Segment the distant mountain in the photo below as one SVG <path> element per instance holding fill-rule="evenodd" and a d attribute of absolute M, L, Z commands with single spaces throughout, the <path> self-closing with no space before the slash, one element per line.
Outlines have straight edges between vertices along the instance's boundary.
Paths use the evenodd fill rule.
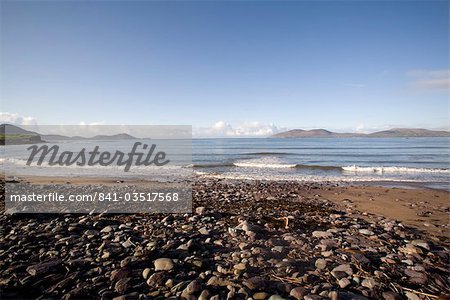
<path fill-rule="evenodd" d="M 305 138 L 309 137 L 320 138 L 333 138 L 356 137 L 379 137 L 383 138 L 394 137 L 450 137 L 450 131 L 438 131 L 416 128 L 395 128 L 389 130 L 381 131 L 368 134 L 354 133 L 339 133 L 333 132 L 323 129 L 304 130 L 300 129 L 289 130 L 289 131 L 278 133 L 270 137 L 274 138 Z"/>
<path fill-rule="evenodd" d="M 295 130 L 291 130 L 284 132 L 275 134 L 270 137 L 275 138 L 298 138 L 317 137 L 326 138 L 347 137 L 351 137 L 364 136 L 363 134 L 351 133 L 339 133 L 333 132 L 323 129 L 301 130 L 303 129 L 293 129 Z"/>
<path fill-rule="evenodd" d="M 72 137 L 60 135 L 44 135 L 42 136 L 45 140 L 50 141 L 57 141 L 78 140 L 123 140 L 138 139 L 128 134 L 122 133 L 121 134 L 111 135 L 99 135 L 92 137 L 88 138 L 79 136 L 72 136 Z"/>
<path fill-rule="evenodd" d="M 128 134 L 124 133 L 117 134 L 113 135 L 99 135 L 92 137 L 88 138 L 79 136 L 72 136 L 72 137 L 61 135 L 53 134 L 45 135 L 41 135 L 38 133 L 26 130 L 14 125 L 8 124 L 0 124 L 0 145 L 4 145 L 6 140 L 8 145 L 11 144 L 27 144 L 40 143 L 46 141 L 56 141 L 79 140 L 132 140 L 137 138 Z"/>
<path fill-rule="evenodd" d="M 373 137 L 450 137 L 450 132 L 446 131 L 437 131 L 418 128 L 395 128 L 393 129 L 376 132 L 369 134 L 366 136 Z"/>
<path fill-rule="evenodd" d="M 137 138 L 125 133 L 120 133 L 122 134 L 108 135 L 98 135 L 91 138 L 89 139 L 94 140 L 122 140 L 137 139 Z"/>
<path fill-rule="evenodd" d="M 0 145 L 8 145 L 25 144 L 29 144 L 42 143 L 43 141 L 41 137 L 38 133 L 30 131 L 25 130 L 17 126 L 9 124 L 0 124 Z"/>

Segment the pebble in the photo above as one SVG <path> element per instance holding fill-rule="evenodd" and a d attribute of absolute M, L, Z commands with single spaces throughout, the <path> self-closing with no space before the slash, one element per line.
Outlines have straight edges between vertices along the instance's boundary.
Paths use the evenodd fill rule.
<path fill-rule="evenodd" d="M 149 268 L 145 268 L 142 273 L 143 278 L 146 279 L 147 279 L 151 271 L 151 269 Z"/>
<path fill-rule="evenodd" d="M 171 258 L 159 258 L 158 260 L 157 258 L 154 262 L 155 271 L 166 271 L 171 270 L 174 268 L 174 264 Z"/>
<path fill-rule="evenodd" d="M 347 278 L 343 278 L 339 280 L 338 283 L 341 288 L 345 288 L 351 284 L 351 281 Z"/>
<path fill-rule="evenodd" d="M 244 281 L 243 284 L 251 290 L 260 289 L 264 289 L 265 287 L 265 280 L 258 276 L 254 276 L 256 277 L 252 277 Z"/>
<path fill-rule="evenodd" d="M 316 231 L 312 232 L 312 234 L 313 237 L 322 238 L 331 238 L 333 236 L 332 233 L 324 231 Z"/>
<path fill-rule="evenodd" d="M 316 268 L 321 270 L 326 268 L 327 264 L 327 261 L 324 259 L 317 259 L 315 263 Z"/>
<path fill-rule="evenodd" d="M 382 293 L 382 296 L 384 300 L 402 300 L 403 298 L 398 294 L 392 291 L 386 291 Z M 418 297 L 417 299 L 419 299 Z"/>
<path fill-rule="evenodd" d="M 303 297 L 309 293 L 309 292 L 306 288 L 302 287 L 295 287 L 297 288 L 293 288 L 290 292 L 290 296 L 298 300 L 303 299 Z"/>
<path fill-rule="evenodd" d="M 366 235 L 370 236 L 374 235 L 374 232 L 370 230 L 366 229 L 360 229 L 359 232 L 360 233 L 364 235 Z"/>

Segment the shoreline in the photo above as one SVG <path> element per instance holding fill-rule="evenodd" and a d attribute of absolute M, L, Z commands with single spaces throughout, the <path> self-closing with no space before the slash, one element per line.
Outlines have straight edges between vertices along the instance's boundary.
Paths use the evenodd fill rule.
<path fill-rule="evenodd" d="M 434 238 L 440 238 L 450 245 L 450 191 L 417 186 L 402 187 L 376 184 L 379 182 L 358 182 L 354 183 L 344 182 L 337 183 L 333 182 L 308 182 L 282 181 L 277 183 L 287 183 L 298 187 L 297 194 L 301 197 L 311 198 L 312 197 L 324 199 L 330 201 L 343 210 L 350 208 L 356 209 L 363 218 L 369 215 L 378 215 L 402 222 L 406 225 L 429 234 Z M 18 176 L 19 180 L 33 184 L 67 184 L 80 186 L 93 184 L 111 186 L 124 184 L 142 187 L 158 185 L 163 186 L 170 186 L 170 182 L 161 182 L 150 180 L 132 178 L 78 177 L 67 178 L 58 176 Z M 223 179 L 202 178 L 201 176 L 195 176 L 191 181 L 193 185 L 199 182 L 222 182 L 234 184 L 246 183 L 253 185 L 262 182 L 271 184 L 271 181 Z"/>

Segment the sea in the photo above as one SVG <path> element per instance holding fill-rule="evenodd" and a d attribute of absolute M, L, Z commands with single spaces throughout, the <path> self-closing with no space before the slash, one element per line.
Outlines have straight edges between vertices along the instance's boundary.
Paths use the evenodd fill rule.
<path fill-rule="evenodd" d="M 242 180 L 257 180 L 346 183 L 373 183 L 392 186 L 412 187 L 416 186 L 439 189 L 450 190 L 450 138 L 442 137 L 428 138 L 419 138 L 263 138 L 249 138 L 195 139 L 182 141 L 190 147 L 189 160 L 174 158 L 171 164 L 165 168 L 166 175 L 178 177 L 195 176 L 206 178 L 216 178 Z M 117 177 L 118 172 L 113 172 L 107 167 L 98 166 L 94 167 L 53 167 L 26 165 L 27 153 L 26 149 L 29 145 L 1 146 L 2 156 L 0 160 L 5 174 L 78 177 L 77 176 Z M 128 173 L 139 178 L 156 180 L 162 173 L 156 174 L 154 167 L 133 167 Z M 96 144 L 101 145 L 102 149 L 114 150 L 124 148 L 121 141 L 82 141 L 83 145 L 87 148 Z M 63 141 L 67 149 L 80 149 L 80 142 Z"/>

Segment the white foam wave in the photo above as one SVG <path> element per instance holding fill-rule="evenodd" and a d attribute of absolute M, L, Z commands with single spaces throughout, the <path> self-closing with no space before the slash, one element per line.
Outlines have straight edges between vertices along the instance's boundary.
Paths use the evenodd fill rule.
<path fill-rule="evenodd" d="M 425 168 L 402 167 L 397 167 L 393 166 L 389 167 L 378 166 L 374 167 L 367 167 L 352 165 L 354 166 L 350 166 L 342 167 L 343 171 L 352 172 L 359 173 L 357 172 L 366 173 L 437 173 L 450 174 L 450 169 Z"/>
<path fill-rule="evenodd" d="M 238 166 L 236 167 L 258 168 L 269 168 L 273 169 L 273 168 L 277 169 L 284 168 L 295 168 L 297 164 L 291 164 L 277 158 L 271 157 L 265 157 L 263 158 L 251 159 L 247 160 L 243 160 L 234 162 L 233 165 Z"/>
<path fill-rule="evenodd" d="M 350 183 L 355 182 L 380 182 L 380 178 L 374 177 L 353 177 L 331 176 L 298 175 L 294 175 L 290 176 L 286 175 L 277 175 L 255 174 L 231 173 L 221 173 L 223 174 L 200 172 L 194 172 L 199 176 L 205 178 L 225 179 L 234 180 L 252 180 L 275 181 L 286 181 L 309 182 L 335 182 L 333 183 L 346 182 Z M 411 183 L 416 182 L 418 183 L 423 182 L 427 182 L 426 180 L 390 178 L 383 178 L 382 182 L 409 182 Z"/>

